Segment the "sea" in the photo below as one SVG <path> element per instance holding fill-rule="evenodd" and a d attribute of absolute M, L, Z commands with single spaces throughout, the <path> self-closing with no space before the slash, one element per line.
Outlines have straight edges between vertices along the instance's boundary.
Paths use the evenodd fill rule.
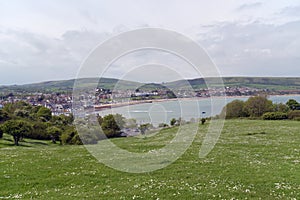
<path fill-rule="evenodd" d="M 103 116 L 110 114 L 119 114 L 123 115 L 126 119 L 132 118 L 136 119 L 137 123 L 141 124 L 144 123 L 150 123 L 157 127 L 161 123 L 169 124 L 172 118 L 186 120 L 188 121 L 204 117 L 208 117 L 213 116 L 220 114 L 223 108 L 226 104 L 235 100 L 241 100 L 246 101 L 249 97 L 241 96 L 243 97 L 229 97 L 223 98 L 219 97 L 205 98 L 179 99 L 167 101 L 161 101 L 149 103 L 139 104 L 128 106 L 114 108 L 96 112 Z M 286 103 L 290 99 L 294 99 L 300 103 L 300 95 L 277 95 L 275 96 L 269 96 L 268 99 L 273 101 L 273 103 Z"/>

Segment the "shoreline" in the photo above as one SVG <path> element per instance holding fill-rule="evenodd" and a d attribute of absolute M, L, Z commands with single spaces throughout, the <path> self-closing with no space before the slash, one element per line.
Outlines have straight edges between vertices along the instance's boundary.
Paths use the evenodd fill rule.
<path fill-rule="evenodd" d="M 114 108 L 130 106 L 134 105 L 152 103 L 161 102 L 180 101 L 188 101 L 201 100 L 205 100 L 213 98 L 222 99 L 230 99 L 235 98 L 233 99 L 244 98 L 249 98 L 252 96 L 213 96 L 211 97 L 195 97 L 181 98 L 163 99 L 152 99 L 146 100 L 132 101 L 117 103 L 104 104 L 98 105 L 94 105 L 94 106 L 95 111 L 100 111 Z M 276 97 L 298 96 L 300 97 L 300 94 L 284 94 L 282 95 L 268 95 L 268 97 Z"/>

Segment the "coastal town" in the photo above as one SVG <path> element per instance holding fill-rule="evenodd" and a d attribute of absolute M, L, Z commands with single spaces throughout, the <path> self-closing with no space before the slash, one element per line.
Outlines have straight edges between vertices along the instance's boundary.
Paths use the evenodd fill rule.
<path fill-rule="evenodd" d="M 269 89 L 263 89 L 244 87 L 226 87 L 224 88 L 213 88 L 209 90 L 205 88 L 191 91 L 187 90 L 180 90 L 172 91 L 168 89 L 140 90 L 142 89 L 130 90 L 120 90 L 112 91 L 109 89 L 101 88 L 97 88 L 93 91 L 79 97 L 80 102 L 82 107 L 86 109 L 90 109 L 94 108 L 99 110 L 114 107 L 130 105 L 142 103 L 148 103 L 154 100 L 169 100 L 177 98 L 206 98 L 220 96 L 251 96 L 260 94 L 273 95 L 295 95 L 300 94 L 300 90 L 278 90 L 274 91 Z M 6 94 L 0 93 L 0 109 L 6 104 L 20 101 L 24 101 L 34 106 L 43 106 L 50 109 L 52 111 L 52 115 L 69 115 L 72 111 L 72 106 L 73 98 L 71 93 L 62 93 L 56 92 L 48 93 L 36 92 L 34 93 L 12 92 Z"/>

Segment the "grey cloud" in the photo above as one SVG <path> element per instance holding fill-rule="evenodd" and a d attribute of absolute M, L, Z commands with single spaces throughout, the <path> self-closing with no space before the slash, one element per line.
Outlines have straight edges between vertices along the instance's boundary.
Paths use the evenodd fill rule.
<path fill-rule="evenodd" d="M 298 52 L 300 48 L 300 41 L 299 37 L 300 33 L 300 20 L 282 25 L 274 25 L 264 24 L 256 22 L 248 24 L 232 23 L 225 23 L 214 28 L 214 29 L 207 33 L 199 35 L 199 41 L 207 50 L 220 69 L 223 75 L 250 75 L 261 76 L 265 75 L 290 76 L 300 76 L 299 63 L 300 57 Z"/>
<path fill-rule="evenodd" d="M 84 30 L 80 31 L 68 31 L 60 38 L 53 38 L 29 32 L 17 30 L 2 30 L 0 32 L 0 68 L 4 73 L 0 73 L 0 85 L 4 83 L 10 83 L 12 84 L 17 83 L 47 80 L 56 79 L 74 78 L 82 61 L 95 46 L 102 41 L 107 38 L 109 34 L 105 33 L 98 33 Z"/>
<path fill-rule="evenodd" d="M 300 5 L 298 6 L 293 6 L 285 7 L 284 10 L 283 8 L 279 14 L 287 16 L 295 17 L 299 17 L 300 15 Z"/>
<path fill-rule="evenodd" d="M 256 3 L 244 4 L 240 5 L 236 10 L 238 11 L 242 11 L 250 9 L 254 9 L 259 7 L 263 5 L 263 3 L 259 2 L 254 2 Z"/>

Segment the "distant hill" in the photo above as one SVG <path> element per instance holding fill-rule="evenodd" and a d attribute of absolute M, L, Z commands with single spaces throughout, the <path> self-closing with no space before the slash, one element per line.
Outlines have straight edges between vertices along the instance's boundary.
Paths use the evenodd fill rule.
<path fill-rule="evenodd" d="M 29 84 L 19 85 L 4 86 L 0 86 L 0 93 L 15 92 L 68 92 L 72 92 L 75 80 L 76 79 L 71 79 L 69 80 L 49 81 L 45 82 Z M 99 87 L 107 89 L 112 89 L 117 85 L 118 89 L 133 89 L 137 88 L 140 84 L 136 82 L 121 80 L 110 78 L 101 78 L 100 80 L 97 78 L 80 78 L 82 79 L 77 79 L 77 83 L 79 83 L 81 87 L 88 87 L 92 85 L 95 85 L 99 80 L 99 82 Z"/>
<path fill-rule="evenodd" d="M 225 86 L 234 87 L 240 86 L 241 87 L 257 88 L 260 89 L 267 88 L 273 90 L 296 90 L 300 89 L 300 77 L 289 78 L 287 77 L 224 77 L 223 80 Z M 132 81 L 114 79 L 112 78 L 101 78 L 99 83 L 99 87 L 107 89 L 133 89 L 142 88 L 150 90 L 153 89 L 158 89 L 162 88 L 167 87 L 171 89 L 185 89 L 188 83 L 195 89 L 206 88 L 205 80 L 209 80 L 212 83 L 215 78 L 209 78 L 205 79 L 201 78 L 188 80 L 180 80 L 172 82 L 164 83 L 163 85 L 155 83 L 149 83 L 145 84 Z M 70 80 L 52 81 L 22 85 L 0 86 L 0 93 L 17 92 L 72 92 L 75 79 Z M 96 78 L 83 78 L 77 80 L 82 87 L 89 86 L 92 84 L 94 85 L 99 80 Z"/>
<path fill-rule="evenodd" d="M 232 87 L 245 87 L 263 89 L 267 88 L 272 90 L 289 90 L 300 89 L 300 77 L 292 77 L 294 78 L 288 77 L 224 77 L 223 80 L 225 86 Z M 206 79 L 200 78 L 196 79 L 188 80 L 182 80 L 166 83 L 166 86 L 173 88 L 183 88 L 187 85 L 187 81 L 194 89 L 204 88 L 206 87 L 205 80 Z M 210 82 L 214 82 L 213 80 L 217 78 L 207 78 L 206 80 Z"/>

